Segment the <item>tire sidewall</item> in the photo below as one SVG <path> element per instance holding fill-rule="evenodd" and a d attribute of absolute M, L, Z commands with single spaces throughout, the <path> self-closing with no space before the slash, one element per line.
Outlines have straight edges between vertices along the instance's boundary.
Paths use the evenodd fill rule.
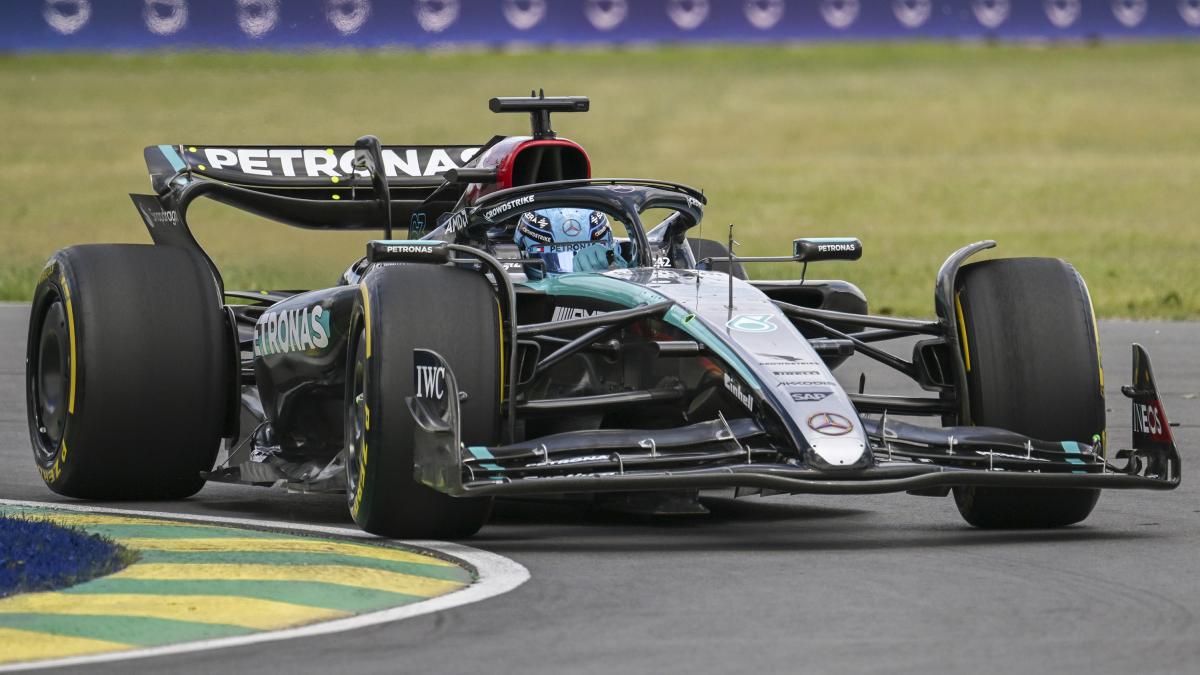
<path fill-rule="evenodd" d="M 1021 258 L 989 260 L 964 267 L 955 294 L 967 344 L 962 345 L 967 362 L 975 365 L 967 374 L 972 425 L 995 426 L 1051 441 L 1095 442 L 1091 434 L 1100 434 L 1104 443 L 1105 413 L 1098 338 L 1091 301 L 1083 279 L 1071 265 L 1056 259 Z M 1040 287 L 1037 292 L 1052 298 L 1055 291 L 1064 293 L 1080 312 L 1079 316 L 1059 315 L 1049 342 L 1061 350 L 1045 344 L 1024 344 L 1025 353 L 1037 352 L 1036 357 L 1057 352 L 1065 363 L 1082 352 L 1090 366 L 1087 373 L 1072 372 L 1051 373 L 1064 381 L 1076 382 L 1071 388 L 1082 390 L 1048 397 L 1033 381 L 1017 386 L 1019 379 L 1010 372 L 988 373 L 983 364 L 996 361 L 994 351 L 987 360 L 977 351 L 982 343 L 979 328 L 972 322 L 996 318 L 985 314 L 975 318 L 993 299 L 971 296 L 971 278 L 976 274 L 1010 275 L 1011 284 L 988 282 L 994 287 L 1020 286 L 1021 265 L 1026 265 L 1025 275 L 1041 273 L 1037 266 L 1049 266 L 1051 259 L 1060 266 L 1061 273 L 1069 277 L 1069 284 L 1060 280 L 1062 288 Z M 973 525 L 984 527 L 1058 527 L 1082 521 L 1092 511 L 1101 491 L 1094 489 L 1001 488 L 959 487 L 954 489 L 955 502 L 964 518 Z M 1048 328 L 1044 326 L 1023 326 L 1029 317 L 1005 316 L 1006 323 L 1022 329 L 1022 336 L 1007 336 L 1014 344 L 1027 333 Z M 1030 366 L 1021 353 L 1011 354 L 995 367 L 1004 371 Z M 1009 384 L 1007 397 L 1001 397 L 995 389 L 986 394 L 984 379 L 997 377 Z M 1011 407 L 993 416 L 991 406 L 1012 403 L 1025 411 L 1015 415 Z M 1083 327 L 1083 332 L 1068 347 L 1054 342 L 1072 342 L 1064 337 Z M 1067 398 L 1080 407 L 1070 412 L 1062 407 Z M 982 336 L 993 343 L 1002 340 L 1000 335 Z M 1031 305 L 1044 299 L 1032 298 Z M 1028 423 L 1035 428 L 1021 428 Z"/>
<path fill-rule="evenodd" d="M 351 320 L 353 339 L 348 340 L 346 392 L 347 439 L 351 429 L 355 364 L 359 342 L 365 341 L 365 403 L 366 407 L 365 450 L 358 453 L 358 489 L 347 497 L 354 522 L 367 531 L 388 536 L 461 537 L 476 531 L 490 510 L 491 498 L 449 497 L 414 480 L 413 437 L 415 424 L 404 400 L 413 393 L 413 347 L 427 348 L 442 352 L 437 340 L 428 343 L 421 341 L 422 322 L 414 315 L 424 310 L 413 307 L 412 302 L 437 303 L 436 297 L 407 298 L 385 297 L 404 285 L 388 280 L 386 276 L 412 274 L 414 269 L 433 279 L 449 279 L 448 275 L 479 275 L 455 268 L 402 267 L 393 272 L 383 268 L 365 275 Z M 496 440 L 499 407 L 469 411 L 472 400 L 463 403 L 464 441 L 490 443 Z M 467 427 L 480 424 L 487 426 L 486 439 L 467 438 Z M 479 376 L 480 381 L 493 379 L 498 390 L 500 382 L 493 372 Z M 459 321 L 485 320 L 465 315 Z M 458 312 L 458 308 L 446 308 L 444 312 Z M 487 284 L 480 276 L 478 283 Z"/>
<path fill-rule="evenodd" d="M 376 379 L 371 373 L 372 361 L 379 361 L 364 353 L 364 395 L 366 409 L 365 426 L 363 434 L 363 448 L 358 449 L 356 458 L 347 458 L 348 471 L 351 460 L 357 468 L 357 480 L 355 488 L 348 496 L 348 505 L 352 517 L 359 526 L 368 531 L 372 526 L 370 515 L 378 508 L 387 508 L 382 504 L 376 506 L 375 502 L 381 500 L 381 491 L 375 488 L 376 479 L 382 471 L 378 468 L 379 462 L 370 462 L 369 452 L 373 445 L 378 450 L 377 429 L 372 433 L 370 414 L 372 404 L 380 400 Z M 353 413 L 351 406 L 355 405 L 355 377 L 358 366 L 358 347 L 367 340 L 366 331 L 368 330 L 362 306 L 355 306 L 351 322 L 351 339 L 347 341 L 347 355 L 345 435 L 348 443 L 352 437 Z"/>
<path fill-rule="evenodd" d="M 1095 359 L 1088 359 L 1095 367 L 1088 372 L 1090 380 L 1086 387 L 1087 391 L 1099 394 L 1088 413 L 1096 419 L 1085 420 L 1087 432 L 1077 431 L 1068 432 L 1061 438 L 1044 438 L 1051 441 L 1068 440 L 1093 443 L 1092 433 L 1103 433 L 1105 426 L 1105 406 L 1103 394 L 1098 336 L 1096 334 L 1095 321 L 1089 295 L 1082 279 L 1074 268 L 1064 262 L 1055 260 L 1061 263 L 1074 282 L 1072 292 L 1078 293 L 1083 311 L 1080 317 L 1061 317 L 1064 321 L 1055 332 L 1069 330 L 1067 321 L 1076 322 L 1086 329 L 1086 339 L 1080 349 L 1094 350 Z M 975 368 L 967 373 L 967 377 L 971 406 L 972 424 L 978 426 L 1001 426 L 1020 433 L 1035 434 L 1035 432 L 1010 423 L 997 424 L 995 420 L 989 419 L 989 404 L 982 399 L 981 366 L 982 359 L 977 351 L 980 341 L 977 335 L 970 335 L 968 341 L 968 359 L 975 364 Z M 970 321 L 973 315 L 972 299 L 969 291 L 961 287 L 959 296 L 968 335 L 976 332 Z M 1040 261 L 1045 259 L 1012 258 L 985 261 L 965 268 L 968 283 L 971 268 L 982 269 L 987 266 L 1017 265 L 1027 261 Z M 1010 317 L 1013 322 L 1020 322 L 1019 317 Z M 1077 420 L 1067 419 L 1068 424 Z M 1020 364 L 1011 364 L 1015 368 Z"/>
<path fill-rule="evenodd" d="M 33 447 L 39 447 L 34 379 L 40 366 L 36 361 L 43 318 L 56 300 L 62 300 L 69 327 L 71 389 L 62 441 L 51 463 L 34 460 L 48 487 L 62 495 L 94 499 L 173 499 L 191 496 L 205 484 L 200 472 L 212 469 L 233 393 L 235 346 L 210 272 L 197 255 L 182 248 L 134 244 L 100 244 L 71 247 L 55 252 L 39 276 L 31 308 L 26 367 L 27 416 Z"/>
<path fill-rule="evenodd" d="M 83 338 L 83 327 L 75 321 L 76 298 L 72 297 L 71 290 L 77 288 L 70 265 L 65 262 L 65 253 L 60 251 L 48 261 L 39 276 L 31 306 L 26 359 L 26 391 L 27 417 L 36 466 L 46 485 L 56 492 L 62 493 L 81 463 L 78 452 L 73 456 L 70 451 L 76 431 L 80 425 L 75 421 L 84 413 L 86 398 L 83 394 L 86 381 L 85 369 L 79 360 L 79 345 Z M 37 427 L 35 382 L 43 320 L 55 302 L 61 302 L 68 324 L 69 344 L 67 369 L 71 374 L 67 399 L 66 422 L 61 439 L 55 448 L 48 448 Z M 52 452 L 49 463 L 39 454 L 38 448 Z"/>

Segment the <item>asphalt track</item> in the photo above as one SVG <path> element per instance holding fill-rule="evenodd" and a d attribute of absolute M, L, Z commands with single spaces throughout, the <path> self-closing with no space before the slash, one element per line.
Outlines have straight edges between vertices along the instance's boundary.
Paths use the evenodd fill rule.
<path fill-rule="evenodd" d="M 549 673 L 918 672 L 1195 673 L 1200 667 L 1200 483 L 1194 476 L 1200 440 L 1200 323 L 1101 322 L 1112 444 L 1129 444 L 1129 407 L 1118 388 L 1129 380 L 1131 340 L 1147 346 L 1184 461 L 1184 485 L 1173 493 L 1107 492 L 1088 522 L 1059 531 L 981 532 L 963 525 L 950 500 L 900 495 L 861 497 L 782 497 L 708 501 L 711 515 L 667 520 L 611 515 L 567 504 L 506 503 L 471 545 L 509 557 L 529 568 L 533 579 L 511 592 L 477 604 L 348 633 L 138 661 L 138 672 L 340 673 L 495 672 Z M 33 470 L 25 424 L 23 381 L 26 308 L 0 304 L 0 498 L 58 501 Z M 344 526 L 350 523 L 342 500 L 212 484 L 187 502 L 120 504 L 114 506 Z M 887 393 L 893 381 L 868 367 L 868 391 Z M 131 666 L 113 663 L 77 671 L 123 673 Z M 840 371 L 856 383 L 857 362 Z"/>

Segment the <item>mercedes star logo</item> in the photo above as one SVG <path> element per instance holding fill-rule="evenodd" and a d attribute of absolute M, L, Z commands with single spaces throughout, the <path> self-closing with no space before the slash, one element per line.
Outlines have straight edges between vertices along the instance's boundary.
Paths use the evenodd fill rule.
<path fill-rule="evenodd" d="M 846 417 L 834 413 L 822 412 L 810 416 L 807 421 L 808 426 L 815 431 L 827 435 L 838 436 L 846 434 L 853 430 L 853 424 Z"/>
<path fill-rule="evenodd" d="M 563 229 L 564 233 L 569 236 L 576 236 L 583 232 L 580 224 L 577 220 L 571 219 L 564 222 Z"/>

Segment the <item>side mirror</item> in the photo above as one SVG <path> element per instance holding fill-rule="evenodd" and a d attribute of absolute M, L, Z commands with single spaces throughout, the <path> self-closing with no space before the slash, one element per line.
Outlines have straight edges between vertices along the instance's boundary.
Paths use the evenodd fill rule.
<path fill-rule="evenodd" d="M 375 240 L 367 243 L 367 259 L 371 262 L 410 262 L 440 264 L 450 261 L 450 250 L 447 243 L 441 241 L 425 240 Z"/>
<path fill-rule="evenodd" d="M 739 263 L 780 262 L 795 262 L 804 263 L 834 260 L 854 261 L 861 258 L 863 250 L 861 242 L 856 238 L 802 238 L 793 240 L 793 256 L 766 256 L 760 257 L 718 256 L 706 257 L 697 261 L 696 269 L 706 270 L 711 268 L 711 263 L 735 261 Z"/>
<path fill-rule="evenodd" d="M 385 239 L 392 239 L 392 225 L 390 193 L 385 169 L 382 157 L 382 143 L 375 135 L 366 135 L 356 141 L 354 147 L 354 171 L 365 171 L 370 175 L 374 192 L 383 212 Z"/>
<path fill-rule="evenodd" d="M 856 238 L 802 238 L 793 240 L 793 259 L 797 262 L 810 262 L 836 260 L 854 261 L 861 258 L 863 251 L 862 243 Z"/>

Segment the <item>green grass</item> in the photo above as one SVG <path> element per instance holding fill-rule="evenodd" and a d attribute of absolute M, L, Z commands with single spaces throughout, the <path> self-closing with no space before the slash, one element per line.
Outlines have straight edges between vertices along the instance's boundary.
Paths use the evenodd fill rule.
<path fill-rule="evenodd" d="M 1072 260 L 1089 281 L 1097 308 L 1103 316 L 1195 318 L 1200 310 L 1200 44 L 1133 44 L 1039 48 L 998 45 L 908 44 L 733 48 L 669 48 L 644 51 L 489 53 L 404 53 L 58 55 L 0 57 L 0 242 L 0 298 L 28 299 L 41 262 L 57 247 L 84 242 L 149 240 L 125 193 L 149 191 L 140 149 L 156 143 L 343 144 L 368 131 L 390 142 L 482 142 L 494 133 L 525 134 L 526 118 L 490 114 L 485 99 L 545 87 L 550 93 L 591 95 L 593 113 L 557 116 L 556 128 L 591 151 L 595 175 L 670 178 L 705 188 L 711 200 L 704 235 L 718 239 L 732 220 L 744 254 L 780 254 L 799 236 L 860 236 L 867 250 L 860 263 L 814 265 L 809 276 L 849 278 L 868 292 L 874 310 L 904 315 L 931 315 L 933 275 L 944 256 L 964 243 L 990 237 L 1001 242 L 996 256 L 1047 255 Z M 197 235 L 222 267 L 230 287 L 295 287 L 328 285 L 363 248 L 364 235 L 304 232 L 241 215 L 216 205 L 198 205 L 191 216 Z M 753 269 L 758 277 L 796 275 L 794 265 Z"/>

